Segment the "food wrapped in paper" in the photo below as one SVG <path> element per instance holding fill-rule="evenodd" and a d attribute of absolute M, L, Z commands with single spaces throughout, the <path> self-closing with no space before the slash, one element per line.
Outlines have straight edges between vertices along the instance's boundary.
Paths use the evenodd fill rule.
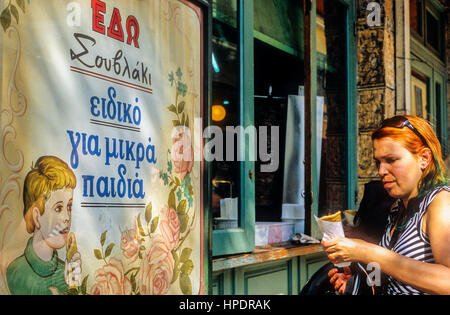
<path fill-rule="evenodd" d="M 323 235 L 323 240 L 329 240 L 338 237 L 345 237 L 343 226 L 341 218 L 341 213 L 339 210 L 338 212 L 319 218 L 315 216 L 316 221 Z M 340 267 L 345 267 L 350 265 L 350 262 L 340 263 L 334 265 Z"/>

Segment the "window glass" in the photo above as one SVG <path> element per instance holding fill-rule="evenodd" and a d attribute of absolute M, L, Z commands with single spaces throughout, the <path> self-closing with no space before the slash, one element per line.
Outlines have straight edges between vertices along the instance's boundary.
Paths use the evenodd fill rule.
<path fill-rule="evenodd" d="M 414 30 L 417 34 L 422 35 L 422 1 L 418 0 L 410 0 L 410 25 L 412 30 Z"/>
<path fill-rule="evenodd" d="M 238 140 L 237 133 L 234 133 L 236 127 L 240 126 L 240 105 L 239 101 L 240 87 L 240 80 L 239 35 L 237 19 L 238 4 L 236 0 L 213 1 L 213 27 L 212 50 L 213 54 L 212 105 L 212 123 L 210 143 L 217 144 L 212 149 L 212 203 L 213 229 L 219 230 L 238 227 L 239 218 L 240 178 L 240 165 L 238 153 Z"/>
<path fill-rule="evenodd" d="M 346 7 L 334 1 L 318 1 L 317 20 L 317 53 L 318 57 L 317 86 L 317 134 L 320 141 L 317 145 L 318 169 L 318 175 L 320 179 L 319 196 L 319 215 L 344 209 L 346 205 L 346 140 L 347 88 L 347 79 L 346 14 Z"/>
<path fill-rule="evenodd" d="M 275 0 L 257 0 L 254 7 L 254 27 L 257 38 L 264 40 L 266 37 L 276 42 L 281 46 L 283 45 L 288 47 L 294 51 L 300 51 L 302 46 L 303 31 L 302 24 L 302 1 Z"/>
<path fill-rule="evenodd" d="M 427 39 L 427 43 L 438 52 L 440 52 L 440 24 L 439 19 L 438 19 L 427 10 L 426 15 L 426 25 Z"/>
<path fill-rule="evenodd" d="M 282 210 L 285 203 L 300 205 L 301 189 L 299 182 L 305 175 L 300 168 L 300 163 L 292 163 L 295 168 L 286 168 L 285 158 L 294 154 L 298 157 L 304 145 L 299 138 L 295 139 L 286 135 L 288 129 L 294 127 L 289 125 L 287 117 L 288 106 L 294 106 L 298 104 L 289 104 L 289 97 L 300 98 L 299 93 L 304 84 L 304 62 L 302 57 L 303 45 L 303 21 L 302 2 L 285 0 L 274 1 L 270 0 L 262 0 L 254 7 L 255 25 L 254 58 L 255 72 L 254 76 L 255 92 L 255 124 L 259 132 L 260 141 L 262 137 L 261 128 L 267 128 L 267 141 L 258 142 L 258 152 L 264 151 L 270 154 L 271 168 L 267 161 L 261 161 L 261 155 L 255 165 L 256 171 L 255 183 L 256 231 L 257 236 L 260 226 L 266 226 L 264 222 L 276 222 L 285 221 L 279 225 L 270 225 L 273 229 L 281 227 L 292 230 L 298 220 L 294 217 L 285 215 Z M 270 233 L 268 243 L 289 240 L 280 234 L 280 238 L 274 238 Z M 293 141 L 297 141 L 297 146 L 285 146 Z M 289 184 L 289 176 L 296 185 Z M 293 195 L 289 201 L 287 195 Z M 263 168 L 268 166 L 268 171 Z M 302 226 L 297 228 L 303 229 L 303 221 Z M 301 210 L 304 212 L 304 204 Z"/>

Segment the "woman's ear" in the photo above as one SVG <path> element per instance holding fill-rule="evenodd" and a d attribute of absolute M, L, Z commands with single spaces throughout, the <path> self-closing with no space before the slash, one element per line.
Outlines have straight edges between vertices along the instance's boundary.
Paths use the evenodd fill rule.
<path fill-rule="evenodd" d="M 430 149 L 428 148 L 424 148 L 421 152 L 419 162 L 421 170 L 424 171 L 432 161 L 432 153 Z"/>
<path fill-rule="evenodd" d="M 40 224 L 39 220 L 40 216 L 40 212 L 38 208 L 39 207 L 34 206 L 31 211 L 32 211 L 32 216 L 33 222 L 35 226 L 36 229 L 40 229 Z"/>

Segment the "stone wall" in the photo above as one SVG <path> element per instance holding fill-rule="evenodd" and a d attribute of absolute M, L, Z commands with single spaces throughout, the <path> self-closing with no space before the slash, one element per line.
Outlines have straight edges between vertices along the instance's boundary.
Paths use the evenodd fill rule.
<path fill-rule="evenodd" d="M 395 51 L 394 36 L 395 32 L 394 21 L 394 0 L 379 1 L 382 9 L 381 16 L 381 25 L 370 27 L 367 23 L 367 5 L 370 0 L 358 0 L 357 15 L 358 69 L 358 96 L 357 100 L 358 114 L 358 184 L 359 200 L 361 200 L 364 189 L 363 184 L 378 178 L 377 170 L 373 160 L 371 133 L 381 122 L 385 118 L 395 114 Z"/>

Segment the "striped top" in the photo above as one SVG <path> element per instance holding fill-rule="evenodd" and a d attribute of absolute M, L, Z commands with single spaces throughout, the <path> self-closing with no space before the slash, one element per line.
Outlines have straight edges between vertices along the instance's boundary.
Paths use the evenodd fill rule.
<path fill-rule="evenodd" d="M 438 193 L 443 190 L 450 191 L 450 186 L 440 186 L 431 191 L 422 198 L 416 209 L 413 209 L 414 213 L 407 223 L 405 229 L 391 249 L 398 254 L 424 262 L 429 263 L 435 263 L 429 238 L 422 230 L 422 224 L 424 215 L 428 207 Z M 412 287 L 387 275 L 386 285 L 384 289 L 384 294 L 391 295 L 422 295 L 426 293 Z M 394 205 L 389 216 L 385 234 L 379 244 L 385 248 L 389 248 L 391 239 L 390 232 L 393 227 L 397 215 L 398 215 L 400 199 Z"/>

